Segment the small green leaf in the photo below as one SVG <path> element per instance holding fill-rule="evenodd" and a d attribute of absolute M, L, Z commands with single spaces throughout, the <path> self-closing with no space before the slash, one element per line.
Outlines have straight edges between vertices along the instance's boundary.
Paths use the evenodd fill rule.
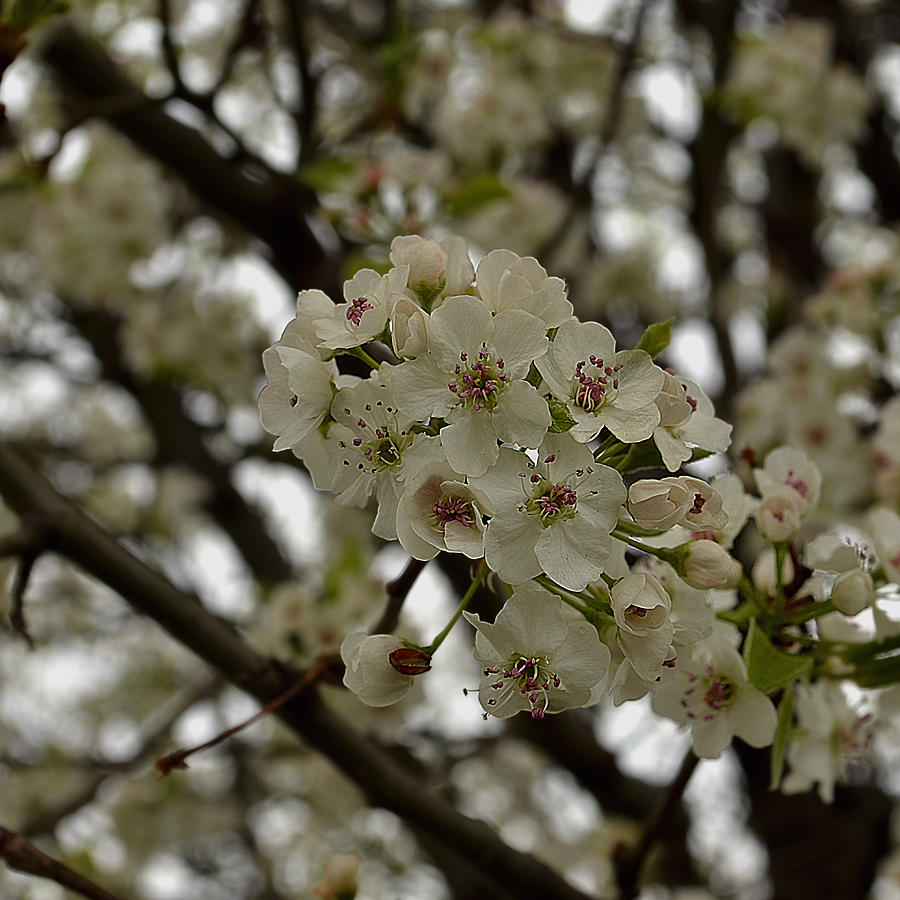
<path fill-rule="evenodd" d="M 812 657 L 786 653 L 776 648 L 754 620 L 750 626 L 743 653 L 744 660 L 747 667 L 749 680 L 757 689 L 765 693 L 789 686 L 794 681 L 807 675 L 812 665 Z"/>
<path fill-rule="evenodd" d="M 341 157 L 331 157 L 333 158 L 318 160 L 304 166 L 299 173 L 300 180 L 314 191 L 327 193 L 337 191 L 359 168 L 359 164 Z"/>
<path fill-rule="evenodd" d="M 664 322 L 651 324 L 647 328 L 635 349 L 643 350 L 649 354 L 652 358 L 656 358 L 670 344 L 672 327 L 675 319 L 671 318 Z"/>
<path fill-rule="evenodd" d="M 451 215 L 457 217 L 473 212 L 490 203 L 510 197 L 510 190 L 495 173 L 486 172 L 470 176 L 461 183 L 447 195 L 446 202 Z"/>
<path fill-rule="evenodd" d="M 552 398 L 547 401 L 552 419 L 552 423 L 548 430 L 551 433 L 562 433 L 566 432 L 576 425 L 576 421 L 569 412 L 568 408 L 564 402 Z"/>
<path fill-rule="evenodd" d="M 536 365 L 532 362 L 525 380 L 530 384 L 537 389 L 541 386 L 542 377 Z"/>
<path fill-rule="evenodd" d="M 771 754 L 771 777 L 769 790 L 777 790 L 780 785 L 783 772 L 785 751 L 789 732 L 792 721 L 793 701 L 793 686 L 787 686 L 778 707 L 777 724 Z"/>

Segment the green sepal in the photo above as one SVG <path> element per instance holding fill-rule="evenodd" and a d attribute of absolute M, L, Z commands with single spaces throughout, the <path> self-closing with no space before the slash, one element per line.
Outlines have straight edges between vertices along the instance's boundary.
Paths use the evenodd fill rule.
<path fill-rule="evenodd" d="M 654 359 L 670 345 L 672 327 L 675 320 L 674 317 L 664 322 L 651 324 L 645 331 L 635 349 L 642 350 L 648 353 Z"/>
<path fill-rule="evenodd" d="M 785 750 L 792 720 L 793 704 L 793 688 L 790 684 L 784 691 L 778 707 L 777 722 L 771 753 L 771 773 L 769 790 L 777 790 L 780 786 L 784 765 Z"/>
<path fill-rule="evenodd" d="M 567 405 L 563 402 L 553 398 L 547 400 L 552 420 L 552 422 L 548 430 L 549 433 L 563 433 L 568 431 L 577 424 L 576 420 L 570 415 Z"/>
<path fill-rule="evenodd" d="M 775 647 L 754 620 L 750 626 L 744 647 L 743 656 L 751 684 L 759 690 L 766 693 L 789 686 L 793 681 L 803 678 L 809 674 L 813 661 L 812 656 L 801 656 L 787 653 Z"/>
<path fill-rule="evenodd" d="M 534 362 L 532 362 L 525 380 L 535 388 L 539 388 L 542 381 L 542 377 L 540 372 Z"/>

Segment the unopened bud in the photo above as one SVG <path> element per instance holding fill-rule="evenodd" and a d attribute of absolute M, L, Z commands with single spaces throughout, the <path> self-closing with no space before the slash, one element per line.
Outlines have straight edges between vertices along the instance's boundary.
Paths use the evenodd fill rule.
<path fill-rule="evenodd" d="M 430 670 L 432 656 L 418 649 L 401 647 L 391 652 L 389 657 L 391 666 L 400 673 L 411 676 L 419 675 Z"/>
<path fill-rule="evenodd" d="M 728 588 L 736 586 L 740 580 L 742 571 L 740 563 L 715 541 L 707 540 L 699 540 L 682 545 L 676 549 L 675 569 L 687 584 L 698 589 Z"/>
<path fill-rule="evenodd" d="M 857 568 L 840 575 L 832 588 L 831 599 L 836 609 L 846 616 L 854 616 L 870 606 L 875 596 L 875 592 L 873 580 L 870 574 L 864 570 Z"/>

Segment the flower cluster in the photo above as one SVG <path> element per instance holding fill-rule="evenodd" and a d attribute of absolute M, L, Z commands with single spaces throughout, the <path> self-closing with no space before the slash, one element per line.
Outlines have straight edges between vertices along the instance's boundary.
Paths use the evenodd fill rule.
<path fill-rule="evenodd" d="M 792 765 L 791 787 L 840 771 L 840 762 L 819 763 L 805 776 L 804 709 L 816 697 L 814 675 L 826 670 L 862 681 L 882 677 L 875 645 L 819 640 L 815 628 L 841 630 L 832 620 L 877 608 L 880 595 L 900 580 L 900 517 L 884 507 L 870 516 L 872 537 L 854 545 L 838 533 L 809 538 L 809 524 L 823 486 L 819 468 L 802 449 L 778 446 L 744 479 L 725 473 L 708 480 L 680 471 L 687 462 L 728 450 L 731 430 L 697 384 L 653 362 L 668 343 L 668 325 L 651 325 L 635 349 L 619 349 L 608 328 L 575 318 L 565 285 L 532 258 L 494 249 L 473 266 L 462 238 L 395 237 L 386 273 L 363 269 L 345 283 L 341 303 L 318 291 L 303 291 L 282 338 L 263 355 L 269 382 L 259 398 L 263 424 L 276 436 L 275 449 L 291 449 L 305 464 L 316 487 L 334 493 L 341 505 L 377 507 L 372 530 L 424 562 L 444 551 L 479 561 L 473 583 L 447 627 L 426 647 L 386 634 L 353 633 L 342 642 L 346 686 L 371 707 L 390 705 L 406 695 L 463 613 L 476 630 L 475 655 L 483 668 L 478 694 L 485 713 L 504 718 L 526 710 L 535 718 L 608 698 L 614 705 L 650 694 L 655 711 L 691 728 L 695 754 L 717 757 L 736 735 L 757 747 L 776 741 L 776 699 L 798 693 L 799 732 L 787 755 L 788 728 L 779 729 L 780 756 Z M 488 571 L 510 588 L 492 624 L 465 610 Z M 759 550 L 749 578 L 730 550 L 743 528 L 752 527 Z"/>

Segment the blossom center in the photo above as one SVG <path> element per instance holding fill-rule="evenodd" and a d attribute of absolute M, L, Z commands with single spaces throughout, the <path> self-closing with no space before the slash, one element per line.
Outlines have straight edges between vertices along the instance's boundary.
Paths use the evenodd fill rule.
<path fill-rule="evenodd" d="M 364 415 L 369 416 L 375 414 L 383 421 L 374 423 L 369 419 L 359 418 L 356 423 L 359 435 L 352 440 L 352 445 L 362 458 L 355 464 L 358 470 L 374 476 L 402 464 L 402 454 L 409 447 L 414 437 L 400 427 L 395 418 L 396 409 L 391 406 L 384 406 L 380 400 L 375 405 L 380 409 L 376 412 L 371 404 L 366 404 Z M 342 440 L 339 445 L 344 449 L 349 446 Z M 351 461 L 345 459 L 344 466 L 351 466 Z M 345 409 L 345 413 L 349 413 L 349 409 Z"/>
<path fill-rule="evenodd" d="M 530 481 L 533 487 L 530 497 L 521 508 L 530 515 L 537 516 L 545 527 L 562 520 L 572 518 L 576 515 L 577 507 L 577 491 L 566 482 L 554 483 L 537 474 L 530 476 Z"/>
<path fill-rule="evenodd" d="M 351 301 L 346 313 L 346 319 L 355 326 L 359 326 L 364 312 L 374 308 L 366 297 L 360 297 Z"/>
<path fill-rule="evenodd" d="M 736 687 L 731 679 L 709 666 L 703 675 L 685 672 L 690 686 L 683 693 L 680 703 L 688 719 L 704 721 L 711 721 L 724 709 L 731 705 L 735 697 Z"/>
<path fill-rule="evenodd" d="M 498 357 L 495 361 L 490 350 L 483 344 L 475 361 L 470 361 L 465 350 L 459 354 L 460 363 L 455 366 L 456 380 L 448 384 L 449 390 L 455 394 L 463 406 L 468 406 L 480 411 L 484 409 L 493 410 L 508 378 L 504 371 L 504 360 Z"/>
<path fill-rule="evenodd" d="M 432 508 L 432 512 L 437 524 L 443 529 L 452 522 L 457 522 L 466 527 L 471 527 L 475 521 L 475 517 L 471 501 L 458 497 L 446 497 L 435 502 Z"/>
<path fill-rule="evenodd" d="M 485 676 L 499 675 L 498 679 L 490 684 L 490 689 L 497 693 L 486 701 L 488 706 L 496 706 L 512 693 L 520 693 L 527 699 L 532 717 L 542 720 L 550 703 L 550 690 L 561 688 L 561 680 L 558 674 L 552 670 L 549 658 L 545 655 L 532 656 L 516 652 L 510 655 L 500 667 L 486 667 L 483 671 Z"/>
<path fill-rule="evenodd" d="M 606 365 L 603 359 L 592 354 L 588 359 L 579 361 L 576 366 L 573 381 L 573 403 L 590 413 L 598 413 L 602 406 L 616 395 L 619 387 L 618 373 L 623 368 L 622 364 Z"/>

